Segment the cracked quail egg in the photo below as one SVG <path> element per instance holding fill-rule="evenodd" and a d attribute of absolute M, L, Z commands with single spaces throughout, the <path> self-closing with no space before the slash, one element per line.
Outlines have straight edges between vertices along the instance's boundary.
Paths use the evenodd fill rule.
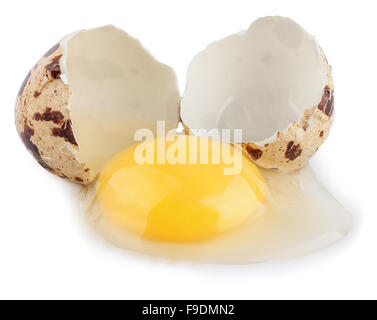
<path fill-rule="evenodd" d="M 346 235 L 351 227 L 351 216 L 322 186 L 307 163 L 327 137 L 334 119 L 334 88 L 330 66 L 316 40 L 291 19 L 280 17 L 265 17 L 257 20 L 247 30 L 211 44 L 194 58 L 188 69 L 185 91 L 181 99 L 173 69 L 155 60 L 140 43 L 122 30 L 109 26 L 77 32 L 66 37 L 45 54 L 29 74 L 22 85 L 16 103 L 16 127 L 24 144 L 43 167 L 61 177 L 86 185 L 81 202 L 82 211 L 97 231 L 118 246 L 136 252 L 165 258 L 212 263 L 251 263 L 305 254 L 332 244 Z M 202 135 L 202 132 L 220 131 L 242 132 L 241 140 L 227 141 Z M 159 135 L 158 121 L 164 121 L 164 131 L 175 132 L 180 122 L 187 135 Z M 140 129 L 151 131 L 152 137 L 135 144 L 135 133 Z"/>

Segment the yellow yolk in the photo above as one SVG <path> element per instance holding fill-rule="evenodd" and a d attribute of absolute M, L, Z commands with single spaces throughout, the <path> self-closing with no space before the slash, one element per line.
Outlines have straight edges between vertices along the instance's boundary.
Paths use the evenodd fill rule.
<path fill-rule="evenodd" d="M 107 163 L 98 180 L 96 192 L 103 213 L 112 223 L 126 232 L 131 232 L 149 240 L 174 242 L 192 242 L 207 239 L 239 226 L 247 219 L 260 213 L 267 187 L 257 167 L 244 156 L 241 150 L 228 144 L 192 136 L 179 136 L 165 142 L 165 138 L 153 139 L 133 146 L 119 153 Z"/>

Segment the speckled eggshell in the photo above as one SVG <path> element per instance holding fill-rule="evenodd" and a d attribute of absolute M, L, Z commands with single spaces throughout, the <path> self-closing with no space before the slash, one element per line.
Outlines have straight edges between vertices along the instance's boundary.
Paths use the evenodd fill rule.
<path fill-rule="evenodd" d="M 328 81 L 323 91 L 322 99 L 318 104 L 307 109 L 299 121 L 291 123 L 285 132 L 278 131 L 272 141 L 261 146 L 251 142 L 241 144 L 244 150 L 252 161 L 261 167 L 268 169 L 272 169 L 284 171 L 290 171 L 299 169 L 305 166 L 307 162 L 315 153 L 327 137 L 334 120 L 334 88 L 331 69 L 323 53 L 322 60 L 326 67 Z"/>
<path fill-rule="evenodd" d="M 79 148 L 74 136 L 68 103 L 70 95 L 69 85 L 65 84 L 60 78 L 60 61 L 63 54 L 63 49 L 58 43 L 45 54 L 28 74 L 21 87 L 17 98 L 15 111 L 16 125 L 17 130 L 22 140 L 26 147 L 42 167 L 54 174 L 77 183 L 87 184 L 95 180 L 96 174 L 84 164 L 80 162 L 78 156 Z"/>
<path fill-rule="evenodd" d="M 283 132 L 278 131 L 271 141 L 261 146 L 251 141 L 242 144 L 242 148 L 249 158 L 259 166 L 266 169 L 285 171 L 291 171 L 299 169 L 305 166 L 308 161 L 316 152 L 321 145 L 326 139 L 330 131 L 334 118 L 334 87 L 332 77 L 332 71 L 324 54 L 322 52 L 321 56 L 326 69 L 328 82 L 323 91 L 322 99 L 318 104 L 307 109 L 299 121 L 291 123 L 287 129 Z M 192 134 L 190 128 L 181 120 L 185 134 Z"/>

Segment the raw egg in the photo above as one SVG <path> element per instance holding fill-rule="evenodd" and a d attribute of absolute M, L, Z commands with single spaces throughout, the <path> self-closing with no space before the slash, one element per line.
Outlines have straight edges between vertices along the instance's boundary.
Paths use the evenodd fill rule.
<path fill-rule="evenodd" d="M 15 116 L 16 128 L 24 144 L 42 167 L 60 177 L 85 186 L 82 207 L 91 222 L 105 237 L 120 247 L 140 253 L 173 259 L 217 263 L 250 263 L 305 254 L 329 245 L 345 236 L 351 225 L 350 215 L 320 184 L 307 163 L 327 138 L 334 120 L 334 87 L 331 67 L 316 39 L 289 18 L 275 16 L 256 19 L 248 29 L 212 43 L 194 58 L 188 68 L 185 92 L 180 94 L 173 69 L 157 60 L 131 35 L 113 26 L 84 30 L 66 36 L 47 52 L 30 71 L 22 84 L 16 101 Z M 201 136 L 202 131 L 242 130 L 241 139 L 226 140 L 232 144 Z M 144 141 L 134 138 L 139 129 L 151 132 L 153 137 Z M 169 135 L 166 131 L 175 133 L 180 124 L 187 135 Z M 166 137 L 159 134 L 159 122 L 163 122 Z"/>
<path fill-rule="evenodd" d="M 198 261 L 209 263 L 249 263 L 304 254 L 328 245 L 340 239 L 349 231 L 350 217 L 340 204 L 321 186 L 309 168 L 292 173 L 273 172 L 257 168 L 237 146 L 196 136 L 178 136 L 169 140 L 161 147 L 165 138 L 160 138 L 134 145 L 115 155 L 102 170 L 97 182 L 89 186 L 82 202 L 82 208 L 95 228 L 117 246 L 140 253 L 177 260 Z"/>

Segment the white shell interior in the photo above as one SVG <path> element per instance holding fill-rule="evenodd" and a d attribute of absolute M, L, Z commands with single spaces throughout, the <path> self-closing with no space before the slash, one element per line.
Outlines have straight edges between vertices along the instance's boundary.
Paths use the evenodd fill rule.
<path fill-rule="evenodd" d="M 74 134 L 80 148 L 80 160 L 98 173 L 111 156 L 134 143 L 134 135 L 136 130 L 143 128 L 150 129 L 155 133 L 157 120 L 166 120 L 166 130 L 176 128 L 179 120 L 179 94 L 175 74 L 171 68 L 155 60 L 142 46 L 139 42 L 123 31 L 112 26 L 107 26 L 99 28 L 80 32 L 74 34 L 62 42 L 65 54 L 63 62 L 63 75 L 68 83 L 72 94 L 69 103 Z"/>
<path fill-rule="evenodd" d="M 186 88 L 181 103 L 181 120 L 191 129 L 243 129 L 243 142 L 253 141 L 260 144 L 272 137 L 278 131 L 284 131 L 292 122 L 300 120 L 305 110 L 316 105 L 320 102 L 324 89 L 328 81 L 326 71 L 326 67 L 321 57 L 321 52 L 316 40 L 297 24 L 288 18 L 278 17 L 267 17 L 256 20 L 247 30 L 211 44 L 194 58 L 188 69 Z"/>

